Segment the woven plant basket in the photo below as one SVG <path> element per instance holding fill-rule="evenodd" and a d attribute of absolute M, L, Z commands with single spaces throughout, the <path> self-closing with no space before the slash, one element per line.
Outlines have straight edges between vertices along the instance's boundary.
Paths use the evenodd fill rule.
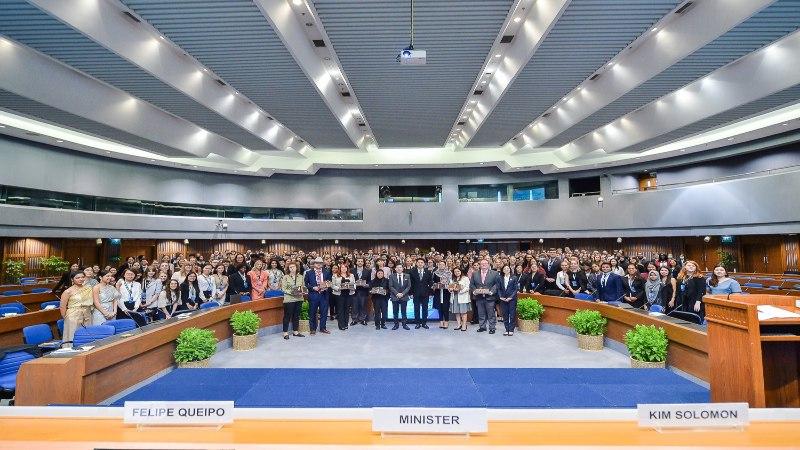
<path fill-rule="evenodd" d="M 595 351 L 599 351 L 603 350 L 603 335 L 599 335 L 595 336 L 591 335 L 585 335 L 577 334 L 578 344 L 578 348 L 584 350 Z"/>
<path fill-rule="evenodd" d="M 540 323 L 539 319 L 529 320 L 518 319 L 518 326 L 520 331 L 528 333 L 535 333 L 539 331 Z"/>
<path fill-rule="evenodd" d="M 666 368 L 666 361 L 658 362 L 647 362 L 638 360 L 631 357 L 630 360 L 631 364 L 631 368 Z"/>
<path fill-rule="evenodd" d="M 208 368 L 210 365 L 210 358 L 198 361 L 193 361 L 182 363 L 178 363 L 178 368 Z"/>
<path fill-rule="evenodd" d="M 257 334 L 243 336 L 233 335 L 233 349 L 236 351 L 247 351 L 255 349 L 257 342 Z"/>
<path fill-rule="evenodd" d="M 309 320 L 301 320 L 303 319 L 299 320 L 299 330 L 297 330 L 301 333 L 309 333 L 310 331 L 310 324 Z"/>

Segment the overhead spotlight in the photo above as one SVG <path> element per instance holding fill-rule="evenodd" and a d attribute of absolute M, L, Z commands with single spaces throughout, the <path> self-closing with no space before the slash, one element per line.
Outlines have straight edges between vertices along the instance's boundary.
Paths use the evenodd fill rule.
<path fill-rule="evenodd" d="M 264 239 L 262 239 L 261 242 L 261 244 L 266 244 L 266 240 Z"/>
<path fill-rule="evenodd" d="M 732 137 L 730 137 L 726 140 L 731 141 L 736 140 Z"/>
<path fill-rule="evenodd" d="M 64 141 L 60 139 L 59 139 L 55 142 L 59 143 L 63 143 Z"/>
<path fill-rule="evenodd" d="M 186 245 L 190 244 L 189 243 L 189 240 L 188 239 L 184 239 L 183 243 Z"/>
<path fill-rule="evenodd" d="M 5 125 L 0 125 L 0 128 L 5 128 Z M 786 125 L 785 123 L 784 125 Z"/>
<path fill-rule="evenodd" d="M 405 244 L 406 242 L 405 238 L 404 240 L 403 238 L 401 241 L 402 244 Z"/>
<path fill-rule="evenodd" d="M 707 243 L 711 241 L 711 237 L 707 235 L 703 239 L 704 242 Z"/>
<path fill-rule="evenodd" d="M 609 66 L 609 68 L 614 66 L 615 63 L 612 61 L 613 62 L 609 62 L 607 65 L 608 68 Z"/>
<path fill-rule="evenodd" d="M 493 55 L 496 57 L 494 58 L 500 58 L 502 55 L 498 53 L 498 54 Z"/>
<path fill-rule="evenodd" d="M 539 238 L 538 241 L 541 245 L 542 244 L 544 243 L 544 239 L 543 238 Z"/>
<path fill-rule="evenodd" d="M 163 35 L 159 35 L 159 37 L 161 40 L 165 40 L 166 39 Z"/>
<path fill-rule="evenodd" d="M 335 241 L 334 239 L 334 244 L 339 244 L 339 240 L 337 238 Z"/>
<path fill-rule="evenodd" d="M 472 241 L 468 239 L 466 241 L 467 245 L 468 244 Z"/>
<path fill-rule="evenodd" d="M 103 244 L 102 243 L 102 239 L 101 238 L 97 238 L 96 240 L 96 244 L 99 245 Z"/>
<path fill-rule="evenodd" d="M 620 237 L 619 236 L 616 240 L 617 243 L 622 243 L 622 238 Z"/>
<path fill-rule="evenodd" d="M 603 207 L 603 204 L 604 200 L 602 196 L 598 196 L 597 199 L 597 204 L 599 207 Z"/>
<path fill-rule="evenodd" d="M 303 1 L 301 0 L 293 0 L 293 4 L 296 6 L 301 6 L 303 3 Z"/>
<path fill-rule="evenodd" d="M 516 23 L 519 23 L 522 19 L 520 17 L 516 17 L 512 20 Z"/>

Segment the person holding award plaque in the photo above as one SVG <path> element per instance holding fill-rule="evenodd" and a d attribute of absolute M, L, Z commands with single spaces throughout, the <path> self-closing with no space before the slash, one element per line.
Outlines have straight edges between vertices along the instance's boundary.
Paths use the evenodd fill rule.
<path fill-rule="evenodd" d="M 449 321 L 451 293 L 448 287 L 452 280 L 452 273 L 446 267 L 445 261 L 441 260 L 437 262 L 437 267 L 433 274 L 434 306 L 439 313 L 440 323 L 439 327 L 442 329 L 448 329 L 449 325 Z"/>
<path fill-rule="evenodd" d="M 395 273 L 390 275 L 389 280 L 389 291 L 391 295 L 394 319 L 394 325 L 393 330 L 399 329 L 399 320 L 401 314 L 402 316 L 402 325 L 405 330 L 410 330 L 406 323 L 407 317 L 406 305 L 408 300 L 411 284 L 408 275 L 403 273 L 403 264 L 399 262 L 395 267 Z"/>
<path fill-rule="evenodd" d="M 413 298 L 415 326 L 415 329 L 423 328 L 428 329 L 427 321 L 428 315 L 428 304 L 431 293 L 432 277 L 432 273 L 425 268 L 425 260 L 422 258 L 417 258 L 415 267 L 410 270 L 411 290 Z"/>
<path fill-rule="evenodd" d="M 367 319 L 367 298 L 369 294 L 370 287 L 369 282 L 371 278 L 371 271 L 365 267 L 365 263 L 364 258 L 356 258 L 356 266 L 353 270 L 353 276 L 355 281 L 356 291 L 353 297 L 351 313 L 351 326 L 360 323 L 367 326 L 366 317 Z"/>
<path fill-rule="evenodd" d="M 376 330 L 386 329 L 386 319 L 388 311 L 388 304 L 389 284 L 388 280 L 385 276 L 383 269 L 377 269 L 375 273 L 375 278 L 371 280 L 369 287 L 369 291 L 371 295 L 374 313 L 375 326 Z"/>
<path fill-rule="evenodd" d="M 305 284 L 302 276 L 298 272 L 296 262 L 290 262 L 287 267 L 288 273 L 281 277 L 278 288 L 284 292 L 283 297 L 283 338 L 288 341 L 289 337 L 288 330 L 291 322 L 294 337 L 305 337 L 299 331 L 299 319 L 301 306 L 304 299 L 303 296 L 305 292 Z"/>
<path fill-rule="evenodd" d="M 452 270 L 452 278 L 448 288 L 451 293 L 450 312 L 454 313 L 457 323 L 455 330 L 467 331 L 467 327 L 468 321 L 467 317 L 468 313 L 471 309 L 470 282 L 467 276 L 465 276 L 460 268 L 457 267 Z"/>
<path fill-rule="evenodd" d="M 476 306 L 478 311 L 479 325 L 478 332 L 483 332 L 489 330 L 489 334 L 494 334 L 496 325 L 497 318 L 495 310 L 495 302 L 499 279 L 499 273 L 489 268 L 490 262 L 485 258 L 480 261 L 478 270 L 473 273 L 470 282 L 470 288 L 475 296 Z"/>
<path fill-rule="evenodd" d="M 309 297 L 309 316 L 310 334 L 315 336 L 319 318 L 319 329 L 322 334 L 330 334 L 326 327 L 328 308 L 328 289 L 331 278 L 331 273 L 323 270 L 323 258 L 317 257 L 312 261 L 313 267 L 304 274 L 304 281 Z"/>
<path fill-rule="evenodd" d="M 349 273 L 349 269 L 346 264 L 342 264 L 339 270 L 340 272 L 338 276 L 335 273 L 332 279 L 332 292 L 338 295 L 336 304 L 337 314 L 337 318 L 339 329 L 343 331 L 348 329 L 349 310 L 352 302 L 352 298 L 355 291 L 355 281 L 353 275 Z"/>

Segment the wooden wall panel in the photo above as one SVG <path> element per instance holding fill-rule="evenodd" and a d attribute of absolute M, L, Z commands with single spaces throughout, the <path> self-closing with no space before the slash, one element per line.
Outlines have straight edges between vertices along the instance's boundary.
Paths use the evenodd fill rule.
<path fill-rule="evenodd" d="M 33 238 L 6 238 L 3 242 L 3 255 L 4 259 L 24 260 L 26 264 L 26 275 L 31 276 L 45 276 L 41 269 L 40 264 L 41 258 L 53 256 L 58 256 L 63 257 L 63 239 Z"/>
<path fill-rule="evenodd" d="M 131 256 L 136 257 L 142 256 L 149 261 L 152 261 L 156 254 L 157 240 L 139 239 L 122 239 L 120 251 L 121 262 L 125 261 L 125 259 Z"/>
<path fill-rule="evenodd" d="M 79 262 L 84 266 L 104 263 L 102 260 L 103 245 L 98 245 L 95 239 L 65 239 L 63 245 L 63 258 L 71 262 Z"/>

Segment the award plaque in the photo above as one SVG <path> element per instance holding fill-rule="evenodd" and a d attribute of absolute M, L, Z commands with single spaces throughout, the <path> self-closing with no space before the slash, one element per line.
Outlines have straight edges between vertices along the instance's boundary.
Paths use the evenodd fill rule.
<path fill-rule="evenodd" d="M 490 290 L 486 288 L 478 288 L 473 291 L 473 293 L 476 295 L 488 295 L 490 294 Z"/>
<path fill-rule="evenodd" d="M 354 290 L 354 284 L 349 282 L 347 283 L 342 283 L 340 289 L 340 290 L 344 291 L 345 290 L 350 290 L 350 291 Z"/>
<path fill-rule="evenodd" d="M 450 284 L 449 284 L 447 288 L 451 291 L 460 291 L 461 289 L 460 283 L 454 282 Z"/>
<path fill-rule="evenodd" d="M 367 281 L 362 279 L 355 281 L 355 286 L 358 287 L 367 287 L 368 285 Z"/>
<path fill-rule="evenodd" d="M 385 288 L 380 287 L 377 287 L 370 289 L 370 293 L 380 295 L 386 295 L 387 292 Z"/>
<path fill-rule="evenodd" d="M 302 296 L 308 293 L 307 289 L 303 286 L 297 286 L 292 289 L 291 294 L 294 296 Z"/>

